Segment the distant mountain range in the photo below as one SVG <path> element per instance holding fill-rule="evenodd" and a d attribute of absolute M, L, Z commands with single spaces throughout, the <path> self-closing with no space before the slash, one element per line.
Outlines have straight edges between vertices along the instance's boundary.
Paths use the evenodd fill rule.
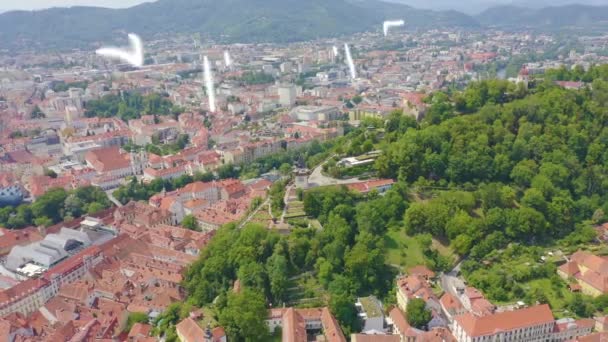
<path fill-rule="evenodd" d="M 494 7 L 487 10 L 476 16 L 476 18 L 481 25 L 485 26 L 505 28 L 520 28 L 549 29 L 553 30 L 571 28 L 604 28 L 608 27 L 608 6 L 565 5 L 567 6 L 560 6 L 546 7 L 538 9 L 533 9 L 517 6 L 504 6 Z"/>
<path fill-rule="evenodd" d="M 125 42 L 126 32 L 136 32 L 146 39 L 161 34 L 184 33 L 199 33 L 204 37 L 211 37 L 222 42 L 286 42 L 343 35 L 369 30 L 380 30 L 382 21 L 389 19 L 405 19 L 408 30 L 451 27 L 464 28 L 478 28 L 482 25 L 504 27 L 513 25 L 552 26 L 586 23 L 590 20 L 603 21 L 608 8 L 580 6 L 556 7 L 540 11 L 511 6 L 490 9 L 475 17 L 455 11 L 436 11 L 415 9 L 407 5 L 369 0 L 159 0 L 125 9 L 113 9 L 89 7 L 55 8 L 37 11 L 14 11 L 0 14 L 0 48 L 33 47 L 60 49 L 79 47 L 92 48 L 119 40 Z"/>
<path fill-rule="evenodd" d="M 354 33 L 376 28 L 380 31 L 382 21 L 388 18 L 403 18 L 407 20 L 410 28 L 424 28 L 453 26 L 464 27 L 473 27 L 477 25 L 475 19 L 461 13 L 449 11 L 441 12 L 414 9 L 408 6 L 368 0 L 161 0 L 151 3 L 146 3 L 126 9 L 112 9 L 88 7 L 56 8 L 38 11 L 16 11 L 0 14 L 0 48 L 15 42 L 28 46 L 36 42 L 46 47 L 62 48 L 87 46 L 92 43 L 112 41 L 118 33 L 134 32 L 146 37 L 166 33 L 196 33 L 230 42 L 256 42 L 260 41 L 283 42 Z"/>
<path fill-rule="evenodd" d="M 454 10 L 463 12 L 468 14 L 475 15 L 493 7 L 504 6 L 515 6 L 536 9 L 546 7 L 562 6 L 575 4 L 589 6 L 599 6 L 606 5 L 606 0 L 462 0 L 460 1 L 448 0 L 384 0 L 386 1 L 403 4 L 417 8 L 437 10 Z"/>

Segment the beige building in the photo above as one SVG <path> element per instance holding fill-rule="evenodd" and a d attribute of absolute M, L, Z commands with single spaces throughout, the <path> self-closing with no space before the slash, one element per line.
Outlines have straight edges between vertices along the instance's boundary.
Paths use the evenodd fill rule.
<path fill-rule="evenodd" d="M 608 293 L 608 257 L 600 257 L 584 251 L 578 251 L 572 255 L 567 263 L 560 266 L 557 271 L 558 275 L 566 280 L 575 279 L 580 286 L 583 293 L 592 296 L 597 296 Z"/>
<path fill-rule="evenodd" d="M 463 314 L 455 317 L 453 325 L 452 332 L 458 342 L 475 342 L 498 341 L 510 342 L 523 341 L 550 341 L 555 327 L 555 321 L 549 306 L 545 304 L 528 308 L 478 317 L 470 313 Z"/>

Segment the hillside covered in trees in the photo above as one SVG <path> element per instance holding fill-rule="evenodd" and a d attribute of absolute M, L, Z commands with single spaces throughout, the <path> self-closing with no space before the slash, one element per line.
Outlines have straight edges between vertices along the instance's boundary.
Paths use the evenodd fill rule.
<path fill-rule="evenodd" d="M 333 143 L 332 152 L 340 157 L 359 155 L 373 148 L 383 150 L 374 167 L 379 176 L 396 179 L 398 183 L 385 194 L 371 193 L 365 196 L 351 192 L 344 187 L 317 188 L 301 194 L 306 214 L 320 223 L 323 229 L 297 228 L 288 235 L 280 235 L 259 226 L 247 226 L 240 231 L 233 224 L 222 228 L 189 271 L 185 280 L 190 305 L 214 307 L 219 320 L 231 338 L 257 340 L 244 326 L 262 328 L 265 307 L 291 304 L 290 291 L 294 277 L 309 276 L 312 292 L 317 300 L 309 305 L 328 305 L 348 335 L 359 328 L 354 302 L 356 297 L 375 294 L 389 304 L 394 301 L 393 280 L 400 269 L 390 262 L 388 249 L 401 248 L 401 253 L 413 256 L 411 248 L 390 246 L 391 237 L 402 233 L 417 241 L 426 265 L 437 271 L 449 270 L 456 261 L 438 250 L 436 241 L 440 241 L 464 260 L 463 275 L 491 299 L 498 302 L 520 301 L 549 303 L 554 310 L 568 309 L 579 317 L 589 317 L 607 307 L 608 297 L 593 298 L 569 293 L 564 282 L 555 275 L 555 263 L 537 264 L 548 248 L 558 248 L 567 253 L 591 246 L 596 234 L 591 225 L 606 221 L 608 209 L 608 66 L 601 66 L 577 76 L 562 75 L 558 78 L 589 80 L 582 90 L 565 90 L 549 80 L 537 81 L 528 88 L 503 81 L 486 81 L 473 84 L 463 92 L 435 93 L 428 97 L 429 111 L 421 124 L 397 111 L 385 121 L 369 121 Z M 234 293 L 230 290 L 237 278 L 246 292 Z"/>
<path fill-rule="evenodd" d="M 528 92 L 502 81 L 491 81 L 475 84 L 462 93 L 449 95 L 439 93 L 432 96 L 429 114 L 420 127 L 407 129 L 402 132 L 391 132 L 382 145 L 385 153 L 377 162 L 376 166 L 382 176 L 395 178 L 416 186 L 433 186 L 463 191 L 470 195 L 457 196 L 457 200 L 449 203 L 433 200 L 410 207 L 405 216 L 405 225 L 411 233 L 430 232 L 434 235 L 448 238 L 460 254 L 481 258 L 491 250 L 505 245 L 510 241 L 539 244 L 563 238 L 581 228 L 579 224 L 586 220 L 604 221 L 605 217 L 608 189 L 606 174 L 608 163 L 607 144 L 608 66 L 588 71 L 595 76 L 585 89 L 577 91 L 563 89 L 550 83 L 540 83 Z"/>

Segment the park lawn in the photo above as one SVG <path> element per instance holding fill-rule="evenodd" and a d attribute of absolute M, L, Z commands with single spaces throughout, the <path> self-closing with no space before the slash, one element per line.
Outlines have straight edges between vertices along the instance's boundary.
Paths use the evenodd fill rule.
<path fill-rule="evenodd" d="M 540 288 L 546 297 L 554 315 L 558 319 L 568 317 L 575 317 L 574 313 L 568 311 L 566 308 L 567 303 L 572 299 L 573 295 L 568 289 L 566 283 L 560 284 L 559 288 L 553 286 L 551 279 L 545 278 L 540 279 L 535 279 L 522 284 L 526 292 L 532 291 L 536 288 Z M 503 306 L 516 304 L 516 301 L 491 301 L 496 305 Z"/>
<path fill-rule="evenodd" d="M 307 273 L 299 277 L 292 277 L 289 281 L 287 292 L 287 299 L 286 301 L 289 306 L 302 307 L 315 307 L 327 305 L 326 300 L 327 294 L 313 273 Z"/>
<path fill-rule="evenodd" d="M 528 282 L 526 285 L 530 286 L 530 288 L 538 288 L 542 289 L 544 294 L 547 298 L 550 306 L 555 315 L 559 318 L 566 317 L 572 317 L 574 313 L 564 312 L 566 306 L 568 301 L 572 299 L 573 295 L 568 289 L 565 281 L 561 283 L 561 287 L 557 288 L 553 286 L 550 279 L 538 279 Z"/>
<path fill-rule="evenodd" d="M 406 234 L 404 228 L 390 228 L 385 237 L 385 244 L 387 256 L 387 264 L 398 266 L 403 273 L 412 267 L 420 265 L 426 265 L 426 259 L 423 253 L 422 247 L 417 239 Z M 450 258 L 454 264 L 457 260 L 457 256 L 450 247 L 443 244 L 439 241 L 433 238 L 432 243 L 432 248 L 438 251 L 441 255 Z"/>
<path fill-rule="evenodd" d="M 407 235 L 402 227 L 401 229 L 390 229 L 385 236 L 385 243 L 387 255 L 387 261 L 390 265 L 399 266 L 401 271 L 405 272 L 408 269 L 414 266 L 421 265 L 425 265 L 425 258 L 421 247 L 416 239 Z"/>
<path fill-rule="evenodd" d="M 199 326 L 204 327 L 210 326 L 213 327 L 218 326 L 218 322 L 214 319 L 215 313 L 215 311 L 210 308 L 206 307 L 202 307 L 203 315 L 204 315 L 200 322 Z"/>
<path fill-rule="evenodd" d="M 452 261 L 452 263 L 455 263 L 458 258 L 458 255 L 447 245 L 440 241 L 436 239 L 432 239 L 432 247 L 439 252 L 442 256 L 450 258 Z"/>
<path fill-rule="evenodd" d="M 283 217 L 286 219 L 300 218 L 305 217 L 307 216 L 305 212 L 301 211 L 302 212 L 287 212 L 285 216 Z"/>

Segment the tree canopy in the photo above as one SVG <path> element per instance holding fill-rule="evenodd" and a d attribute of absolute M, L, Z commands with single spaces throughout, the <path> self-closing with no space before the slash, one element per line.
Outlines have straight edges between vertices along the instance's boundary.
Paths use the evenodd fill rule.
<path fill-rule="evenodd" d="M 98 100 L 94 100 L 88 101 L 85 105 L 85 117 L 100 117 L 104 118 L 111 117 L 118 117 L 125 121 L 139 118 L 143 115 L 176 115 L 180 113 L 181 109 L 173 105 L 167 96 L 154 93 L 143 96 L 137 93 L 128 92 L 124 92 L 120 95 L 107 95 Z"/>
<path fill-rule="evenodd" d="M 0 209 L 0 225 L 9 228 L 23 228 L 32 225 L 38 225 L 49 226 L 64 220 L 70 220 L 88 214 L 93 214 L 110 207 L 111 203 L 104 192 L 100 188 L 92 186 L 87 186 L 78 188 L 74 190 L 67 191 L 62 188 L 51 188 L 44 194 L 39 197 L 31 204 L 22 204 L 17 207 L 8 206 Z"/>
<path fill-rule="evenodd" d="M 605 212 L 608 195 L 608 183 L 603 175 L 608 169 L 608 154 L 604 153 L 608 145 L 608 130 L 606 118 L 604 94 L 608 94 L 608 83 L 602 79 L 608 75 L 608 68 L 601 67 L 588 72 L 593 75 L 603 75 L 593 80 L 593 87 L 577 90 L 567 90 L 549 83 L 542 83 L 527 92 L 503 81 L 486 81 L 473 84 L 463 92 L 443 95 L 435 94 L 430 100 L 429 116 L 417 127 L 409 127 L 401 134 L 388 137 L 392 140 L 382 145 L 384 154 L 377 160 L 376 167 L 381 176 L 401 179 L 422 190 L 434 187 L 452 191 L 463 189 L 473 194 L 472 205 L 449 204 L 440 198 L 411 205 L 405 215 L 405 224 L 409 233 L 429 232 L 435 236 L 448 238 L 461 254 L 470 254 L 476 258 L 483 257 L 486 243 L 500 235 L 505 242 L 514 241 L 529 243 L 545 242 L 562 238 L 574 231 L 576 223 L 591 219 L 598 208 Z M 389 119 L 389 128 L 396 127 Z M 474 246 L 471 241 L 481 241 Z"/>
<path fill-rule="evenodd" d="M 432 317 L 431 311 L 426 308 L 426 303 L 423 299 L 419 298 L 413 298 L 408 301 L 407 306 L 406 317 L 409 324 L 416 328 L 421 329 L 425 328 L 428 323 Z"/>

